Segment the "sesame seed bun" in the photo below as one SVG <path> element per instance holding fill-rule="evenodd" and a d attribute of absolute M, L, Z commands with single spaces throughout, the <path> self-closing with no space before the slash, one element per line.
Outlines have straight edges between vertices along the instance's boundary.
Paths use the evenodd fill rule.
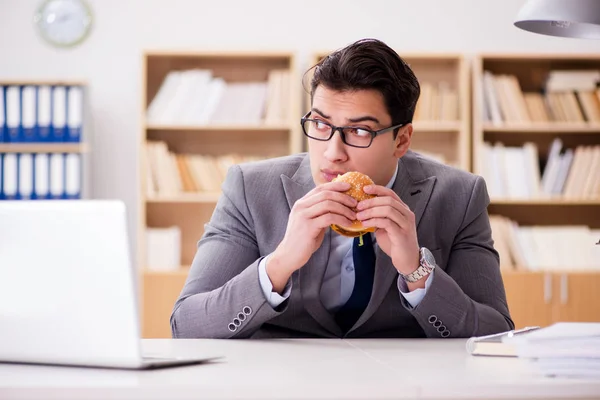
<path fill-rule="evenodd" d="M 333 179 L 332 182 L 346 182 L 351 185 L 350 189 L 345 192 L 344 193 L 354 198 L 359 202 L 376 196 L 368 194 L 363 191 L 363 186 L 375 184 L 370 177 L 359 172 L 354 171 L 352 172 L 348 172 Z M 354 220 L 350 226 L 341 226 L 333 224 L 330 226 L 332 230 L 344 236 L 351 237 L 357 237 L 367 233 L 376 231 L 374 227 L 364 228 L 360 220 Z M 358 210 L 354 209 L 352 210 L 356 212 Z"/>

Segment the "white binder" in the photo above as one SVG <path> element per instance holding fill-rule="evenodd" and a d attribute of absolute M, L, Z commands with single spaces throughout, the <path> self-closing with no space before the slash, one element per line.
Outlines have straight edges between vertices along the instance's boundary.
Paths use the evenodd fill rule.
<path fill-rule="evenodd" d="M 52 123 L 53 129 L 52 142 L 64 142 L 66 138 L 67 109 L 66 98 L 66 86 L 54 86 L 52 93 Z"/>
<path fill-rule="evenodd" d="M 3 179 L 4 199 L 16 199 L 17 197 L 18 179 L 17 181 L 18 167 L 17 153 L 4 153 L 3 172 Z"/>
<path fill-rule="evenodd" d="M 19 182 L 18 187 L 19 193 L 18 198 L 24 200 L 31 199 L 33 192 L 33 158 L 32 154 L 28 153 L 20 153 L 18 159 L 18 165 L 19 171 L 18 178 Z"/>
<path fill-rule="evenodd" d="M 50 155 L 50 195 L 52 199 L 60 199 L 64 198 L 65 189 L 64 180 L 64 158 L 63 154 L 59 153 L 54 153 Z"/>
<path fill-rule="evenodd" d="M 35 155 L 35 178 L 34 187 L 35 197 L 38 199 L 49 199 L 49 182 L 50 178 L 49 171 L 49 155 L 45 153 L 39 153 Z"/>
<path fill-rule="evenodd" d="M 81 196 L 81 158 L 80 154 L 70 153 L 65 156 L 66 158 L 65 162 L 66 172 L 65 189 L 67 199 L 79 199 Z"/>
<path fill-rule="evenodd" d="M 21 112 L 21 96 L 19 87 L 14 85 L 6 87 L 6 124 L 7 128 L 5 142 L 20 142 Z"/>
<path fill-rule="evenodd" d="M 21 133 L 20 142 L 36 142 L 38 141 L 36 129 L 36 87 L 30 85 L 22 87 L 21 94 Z"/>
<path fill-rule="evenodd" d="M 0 143 L 3 143 L 5 140 L 5 126 L 6 128 L 5 119 L 5 115 L 4 92 L 4 86 L 0 86 Z M 0 156 L 0 168 L 2 162 L 1 157 L 1 153 Z M 0 182 L 1 180 L 1 171 L 0 169 Z M 1 199 L 1 194 L 2 192 L 0 190 L 0 197 Z"/>
<path fill-rule="evenodd" d="M 47 142 L 51 141 L 52 106 L 52 89 L 49 85 L 38 86 L 37 101 L 37 118 L 38 140 L 42 142 Z"/>
<path fill-rule="evenodd" d="M 80 142 L 81 138 L 83 115 L 83 92 L 81 86 L 71 86 L 68 90 L 68 122 L 67 120 L 68 129 L 67 140 L 70 142 Z"/>

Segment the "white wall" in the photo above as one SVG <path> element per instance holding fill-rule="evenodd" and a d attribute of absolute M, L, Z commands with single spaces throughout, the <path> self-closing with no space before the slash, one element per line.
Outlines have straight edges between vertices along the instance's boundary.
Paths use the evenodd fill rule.
<path fill-rule="evenodd" d="M 237 0 L 221 1 L 185 0 L 88 0 L 95 14 L 94 29 L 87 41 L 75 49 L 61 50 L 49 47 L 38 38 L 32 23 L 32 15 L 42 0 L 0 0 L 0 79 L 81 79 L 88 82 L 90 95 L 92 162 L 92 196 L 99 198 L 120 198 L 126 202 L 130 210 L 129 221 L 131 239 L 134 246 L 137 222 L 138 146 L 140 141 L 141 103 L 141 56 L 144 49 L 271 49 L 297 51 L 301 69 L 307 66 L 308 58 L 313 51 L 336 48 L 362 37 L 375 37 L 383 40 L 399 51 L 449 51 L 470 54 L 481 52 L 600 52 L 600 41 L 553 38 L 523 32 L 512 26 L 512 22 L 523 0 L 306 0 L 300 1 L 278 0 Z"/>

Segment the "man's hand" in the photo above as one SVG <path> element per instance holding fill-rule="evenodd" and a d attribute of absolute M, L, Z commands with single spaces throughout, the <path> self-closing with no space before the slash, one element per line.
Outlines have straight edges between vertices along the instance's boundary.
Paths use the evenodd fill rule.
<path fill-rule="evenodd" d="M 391 259 L 393 264 L 398 271 L 404 274 L 409 274 L 415 271 L 419 266 L 419 246 L 417 237 L 414 213 L 409 208 L 394 191 L 385 187 L 376 185 L 364 186 L 364 191 L 377 197 L 361 201 L 357 207 L 358 211 L 357 218 L 362 221 L 363 226 L 377 228 L 375 234 L 378 245 Z M 422 285 L 411 285 L 415 288 Z M 414 289 L 409 284 L 409 289 Z"/>
<path fill-rule="evenodd" d="M 310 258 L 313 253 L 321 246 L 326 230 L 331 224 L 344 225 L 350 225 L 356 218 L 355 212 L 351 209 L 357 206 L 357 201 L 351 197 L 343 193 L 350 188 L 350 184 L 343 182 L 330 182 L 316 187 L 295 203 L 291 210 L 284 238 L 275 251 L 269 258 L 266 267 L 266 272 L 273 285 L 273 290 L 281 293 L 293 272 L 301 268 Z"/>

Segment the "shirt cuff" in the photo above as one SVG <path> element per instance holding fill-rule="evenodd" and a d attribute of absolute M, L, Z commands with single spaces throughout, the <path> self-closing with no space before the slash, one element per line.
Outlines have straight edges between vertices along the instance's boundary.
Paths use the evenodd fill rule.
<path fill-rule="evenodd" d="M 420 303 L 424 297 L 428 290 L 431 284 L 434 275 L 435 269 L 431 271 L 431 272 L 427 278 L 425 284 L 425 288 L 419 288 L 409 292 L 407 283 L 404 281 L 400 275 L 398 276 L 397 285 L 399 292 L 410 305 L 412 308 L 416 308 Z"/>
<path fill-rule="evenodd" d="M 291 291 L 291 278 L 287 283 L 285 287 L 282 295 L 280 295 L 276 292 L 273 292 L 273 287 L 271 282 L 266 271 L 266 264 L 270 255 L 261 260 L 258 265 L 259 279 L 260 284 L 261 288 L 266 300 L 271 307 L 275 308 L 287 299 L 289 298 Z"/>

